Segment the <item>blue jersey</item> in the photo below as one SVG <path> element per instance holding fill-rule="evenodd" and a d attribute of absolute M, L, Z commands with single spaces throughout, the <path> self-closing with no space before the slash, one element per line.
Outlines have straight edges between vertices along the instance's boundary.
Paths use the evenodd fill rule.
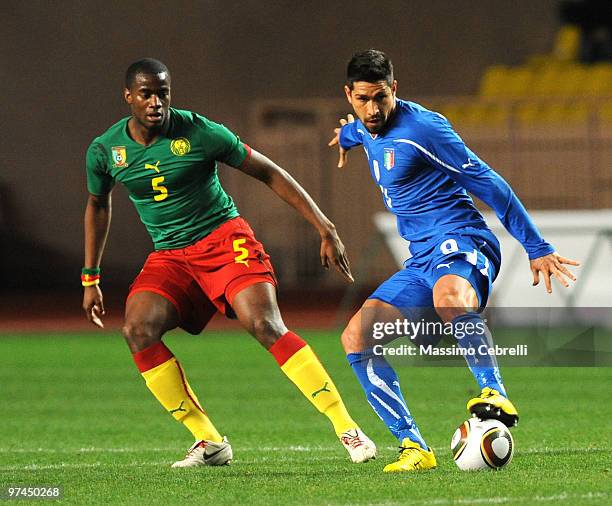
<path fill-rule="evenodd" d="M 370 134 L 359 119 L 342 127 L 339 139 L 342 148 L 348 149 L 362 144 L 368 159 L 372 177 L 381 190 L 385 207 L 396 215 L 400 236 L 411 242 L 429 241 L 455 230 L 467 227 L 488 230 L 485 220 L 474 204 L 468 192 L 479 198 L 493 209 L 504 226 L 524 247 L 531 260 L 553 252 L 554 248 L 543 239 L 524 207 L 506 181 L 468 148 L 454 130 L 446 118 L 415 103 L 397 99 L 395 112 L 386 129 L 380 134 Z"/>

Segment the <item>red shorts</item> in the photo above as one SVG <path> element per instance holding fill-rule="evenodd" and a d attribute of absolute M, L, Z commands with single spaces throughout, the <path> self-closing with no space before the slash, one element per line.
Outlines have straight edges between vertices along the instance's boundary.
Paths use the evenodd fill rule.
<path fill-rule="evenodd" d="M 230 317 L 234 317 L 231 305 L 236 294 L 248 286 L 265 281 L 276 286 L 276 280 L 270 260 L 261 243 L 257 241 L 251 228 L 243 218 L 237 217 L 225 222 L 207 236 L 194 244 L 181 249 L 162 250 L 151 253 L 148 257 L 143 268 L 130 287 L 128 298 L 138 292 L 149 291 L 163 296 L 174 304 L 179 315 L 180 327 L 193 334 L 198 334 L 218 310 Z"/>

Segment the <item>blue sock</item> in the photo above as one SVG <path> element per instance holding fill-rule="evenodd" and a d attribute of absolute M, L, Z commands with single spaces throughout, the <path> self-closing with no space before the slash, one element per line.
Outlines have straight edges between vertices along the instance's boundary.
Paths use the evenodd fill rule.
<path fill-rule="evenodd" d="M 426 443 L 422 437 L 401 393 L 399 382 L 396 373 L 390 365 L 383 357 L 373 354 L 372 350 L 368 349 L 360 353 L 353 353 L 347 354 L 347 358 L 365 392 L 367 399 L 374 410 L 396 438 L 401 442 L 406 438 L 419 444 L 423 449 L 428 450 Z"/>
<path fill-rule="evenodd" d="M 475 350 L 474 355 L 465 355 L 466 362 L 479 385 L 481 389 L 489 387 L 498 391 L 503 395 L 507 397 L 497 362 L 496 356 L 479 352 L 479 347 L 484 345 L 488 348 L 494 346 L 491 334 L 485 323 L 478 313 L 468 312 L 453 319 L 452 322 L 458 344 L 462 348 Z"/>

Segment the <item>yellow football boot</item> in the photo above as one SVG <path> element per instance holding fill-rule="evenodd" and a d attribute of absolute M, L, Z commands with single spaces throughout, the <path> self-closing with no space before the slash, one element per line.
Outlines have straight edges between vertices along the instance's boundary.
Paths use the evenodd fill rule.
<path fill-rule="evenodd" d="M 420 445 L 405 437 L 400 447 L 400 455 L 397 461 L 389 464 L 384 467 L 383 471 L 388 473 L 399 472 L 407 472 L 411 471 L 432 469 L 437 466 L 435 456 L 432 450 L 428 451 L 424 450 Z"/>
<path fill-rule="evenodd" d="M 468 411 L 482 420 L 487 419 L 496 419 L 502 422 L 508 427 L 512 427 L 518 424 L 519 417 L 516 409 L 510 400 L 500 394 L 497 390 L 485 386 L 479 396 L 468 401 L 467 406 Z"/>

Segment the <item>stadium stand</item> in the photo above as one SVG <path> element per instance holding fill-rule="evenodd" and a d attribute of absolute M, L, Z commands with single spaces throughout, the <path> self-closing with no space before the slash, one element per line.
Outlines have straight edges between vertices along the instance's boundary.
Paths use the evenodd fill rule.
<path fill-rule="evenodd" d="M 507 179 L 530 210 L 547 209 L 563 210 L 612 208 L 612 88 L 612 63 L 604 61 L 591 64 L 579 62 L 576 29 L 561 27 L 550 53 L 527 56 L 524 64 L 513 66 L 496 64 L 484 69 L 476 92 L 473 96 L 436 97 L 400 96 L 419 103 L 446 116 L 469 146 Z M 253 142 L 285 163 L 334 218 L 355 264 L 359 265 L 368 247 L 367 238 L 374 232 L 371 217 L 381 206 L 377 188 L 371 183 L 367 166 L 358 154 L 352 155 L 349 169 L 335 171 L 336 153 L 326 147 L 333 126 L 348 112 L 344 100 L 313 99 L 294 101 L 272 99 L 259 102 L 251 112 L 251 131 L 256 133 Z M 262 211 L 259 189 L 250 189 L 239 196 L 243 213 L 252 214 L 255 227 L 258 220 L 270 220 L 278 224 L 274 232 L 262 231 L 269 249 L 283 253 L 279 268 L 281 277 L 294 282 L 340 285 L 333 277 L 319 277 L 316 264 L 309 265 L 300 251 L 316 247 L 316 238 L 310 236 L 296 217 L 289 215 L 272 203 Z M 376 264 L 367 274 L 370 284 L 382 280 L 395 265 L 392 258 L 381 253 Z M 313 164 L 326 167 L 320 174 L 312 169 Z"/>

